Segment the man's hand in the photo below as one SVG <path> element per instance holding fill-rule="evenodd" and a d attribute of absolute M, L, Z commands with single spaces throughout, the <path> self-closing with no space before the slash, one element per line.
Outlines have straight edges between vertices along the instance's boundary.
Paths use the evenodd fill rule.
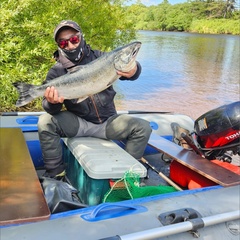
<path fill-rule="evenodd" d="M 135 65 L 134 68 L 132 68 L 129 72 L 125 72 L 117 71 L 117 74 L 124 77 L 128 78 L 132 78 L 130 77 L 134 76 L 135 72 L 136 74 L 137 69 L 137 65 Z"/>
<path fill-rule="evenodd" d="M 63 103 L 64 99 L 64 97 L 59 97 L 58 91 L 52 86 L 53 87 L 48 87 L 45 92 L 44 96 L 49 103 L 55 104 L 59 103 Z"/>

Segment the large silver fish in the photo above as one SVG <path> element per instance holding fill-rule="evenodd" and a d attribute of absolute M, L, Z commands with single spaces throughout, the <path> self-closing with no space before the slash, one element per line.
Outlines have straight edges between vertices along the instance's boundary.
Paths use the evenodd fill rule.
<path fill-rule="evenodd" d="M 106 89 L 116 81 L 119 77 L 115 71 L 129 72 L 136 64 L 135 60 L 138 52 L 141 46 L 141 42 L 134 42 L 127 45 L 118 48 L 110 52 L 106 53 L 100 57 L 93 61 L 88 64 L 75 67 L 74 71 L 66 74 L 62 76 L 56 78 L 44 84 L 40 85 L 35 85 L 18 82 L 12 84 L 18 89 L 20 96 L 16 103 L 17 107 L 23 106 L 30 102 L 34 99 L 44 95 L 46 88 L 53 86 L 58 90 L 59 96 L 62 96 L 66 99 L 78 99 L 78 102 L 80 102 L 92 95 L 100 92 Z"/>

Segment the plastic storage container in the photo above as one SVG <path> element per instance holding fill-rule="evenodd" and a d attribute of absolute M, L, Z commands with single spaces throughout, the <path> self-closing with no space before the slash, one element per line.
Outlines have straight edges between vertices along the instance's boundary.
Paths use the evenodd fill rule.
<path fill-rule="evenodd" d="M 123 177 L 125 172 L 131 170 L 140 175 L 140 177 L 145 177 L 147 173 L 146 168 L 134 158 L 126 152 L 114 142 L 107 140 L 89 137 L 80 137 L 78 138 L 64 139 L 64 159 L 65 159 L 67 175 L 72 185 L 79 191 L 78 195 L 83 203 L 89 205 L 96 205 L 102 202 L 104 195 L 109 189 L 109 179 L 119 179 Z"/>

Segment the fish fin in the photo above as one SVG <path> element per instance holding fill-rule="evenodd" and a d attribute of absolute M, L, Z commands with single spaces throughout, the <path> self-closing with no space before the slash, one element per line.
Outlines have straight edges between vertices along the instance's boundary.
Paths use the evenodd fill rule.
<path fill-rule="evenodd" d="M 88 98 L 88 96 L 86 97 L 78 98 L 77 103 L 81 102 Z"/>
<path fill-rule="evenodd" d="M 109 82 L 107 85 L 107 87 L 111 86 L 116 80 L 117 79 L 114 79 L 110 81 Z"/>
<path fill-rule="evenodd" d="M 79 66 L 75 66 L 73 67 L 68 69 L 68 71 L 70 74 L 75 72 L 81 69 L 82 68 L 84 67 L 77 65 Z"/>
<path fill-rule="evenodd" d="M 35 86 L 33 85 L 19 82 L 15 82 L 14 84 L 13 82 L 13 86 L 17 88 L 19 95 L 19 97 L 16 103 L 16 106 L 19 107 L 23 106 L 30 102 L 34 99 L 34 97 L 30 95 L 29 91 Z"/>

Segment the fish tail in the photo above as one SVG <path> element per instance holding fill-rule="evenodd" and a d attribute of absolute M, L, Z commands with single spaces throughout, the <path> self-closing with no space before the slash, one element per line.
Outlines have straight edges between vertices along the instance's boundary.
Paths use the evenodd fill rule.
<path fill-rule="evenodd" d="M 19 107 L 23 106 L 32 101 L 34 98 L 32 95 L 31 97 L 30 90 L 35 86 L 30 84 L 20 82 L 16 82 L 12 84 L 14 85 L 13 86 L 17 88 L 19 95 L 19 97 L 16 103 L 16 106 Z"/>

